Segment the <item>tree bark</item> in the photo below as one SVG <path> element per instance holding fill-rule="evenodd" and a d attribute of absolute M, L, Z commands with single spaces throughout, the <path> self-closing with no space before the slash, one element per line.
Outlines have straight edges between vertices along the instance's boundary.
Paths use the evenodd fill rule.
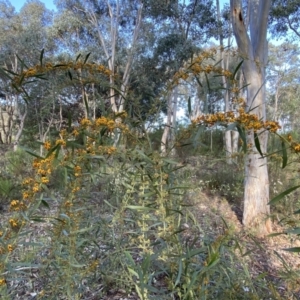
<path fill-rule="evenodd" d="M 166 155 L 167 153 L 167 143 L 171 126 L 172 126 L 172 102 L 173 94 L 171 90 L 168 95 L 167 104 L 167 121 L 165 125 L 161 140 L 161 151 L 162 155 Z"/>
<path fill-rule="evenodd" d="M 233 30 L 240 54 L 244 60 L 242 67 L 247 86 L 247 108 L 249 112 L 257 115 L 259 119 L 266 120 L 265 89 L 265 70 L 267 58 L 267 23 L 271 0 L 248 0 L 250 14 L 249 17 L 249 36 L 244 20 L 241 0 L 230 0 Z M 269 182 L 267 164 L 267 157 L 262 158 L 255 147 L 253 130 L 247 133 L 247 142 L 249 146 L 245 159 L 244 209 L 243 223 L 246 227 L 251 228 L 255 227 L 258 235 L 264 235 L 271 232 L 271 222 L 269 218 L 270 208 L 268 204 L 269 200 Z M 268 136 L 267 132 L 257 132 L 262 152 L 266 154 Z"/>

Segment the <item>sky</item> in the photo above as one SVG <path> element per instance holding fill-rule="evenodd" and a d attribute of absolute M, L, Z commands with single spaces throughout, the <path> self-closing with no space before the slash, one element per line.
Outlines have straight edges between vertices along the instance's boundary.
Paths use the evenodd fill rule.
<path fill-rule="evenodd" d="M 15 7 L 18 12 L 24 4 L 25 4 L 26 0 L 9 0 L 11 4 Z M 40 0 L 41 2 L 45 4 L 46 8 L 53 10 L 57 9 L 56 8 L 56 7 L 53 2 L 55 1 L 52 0 Z"/>
<path fill-rule="evenodd" d="M 9 0 L 14 7 L 15 7 L 18 12 L 27 0 Z M 53 2 L 53 0 L 41 0 L 39 1 L 43 2 L 48 9 L 55 10 L 56 8 Z M 220 3 L 221 7 L 224 3 L 228 3 L 230 1 L 228 0 L 220 0 Z"/>

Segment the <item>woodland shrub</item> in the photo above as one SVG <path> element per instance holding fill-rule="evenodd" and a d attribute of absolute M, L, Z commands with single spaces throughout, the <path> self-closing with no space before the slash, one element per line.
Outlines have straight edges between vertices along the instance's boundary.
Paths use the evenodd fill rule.
<path fill-rule="evenodd" d="M 259 299 L 262 294 L 271 295 L 262 277 L 255 282 L 236 257 L 235 250 L 241 248 L 238 241 L 232 238 L 231 232 L 225 223 L 221 233 L 204 235 L 200 224 L 190 208 L 186 190 L 189 186 L 190 180 L 179 175 L 178 171 L 185 166 L 173 159 L 161 156 L 149 143 L 150 139 L 125 125 L 126 112 L 115 115 L 105 116 L 96 119 L 82 118 L 78 127 L 69 127 L 60 131 L 56 139 L 43 143 L 46 154 L 42 157 L 31 151 L 26 151 L 34 157 L 32 166 L 20 174 L 23 186 L 22 193 L 10 201 L 10 216 L 2 221 L 0 231 L 0 295 L 5 299 L 14 299 L 20 295 L 28 295 L 41 299 L 86 299 L 92 297 L 103 297 L 110 293 L 135 294 L 141 299 Z M 266 129 L 275 132 L 279 125 L 275 122 L 261 122 L 258 117 L 247 113 L 241 106 L 238 117 L 232 112 L 201 116 L 188 128 L 186 137 L 178 135 L 178 147 L 183 149 L 184 139 L 190 140 L 195 127 L 235 124 L 244 141 L 246 130 Z M 17 86 L 43 75 L 58 72 L 60 76 L 66 76 L 74 84 L 73 74 L 80 68 L 85 69 L 88 74 L 103 73 L 106 77 L 110 75 L 104 67 L 80 62 L 58 65 L 44 64 L 40 64 L 11 77 Z M 202 66 L 202 61 L 209 56 L 206 52 L 190 67 L 191 74 L 196 75 L 203 71 L 209 73 L 214 71 L 221 75 L 231 77 L 235 75 L 211 65 Z M 213 149 L 222 144 L 220 130 L 212 130 Z M 175 75 L 175 82 L 187 79 L 188 75 L 183 69 Z M 115 147 L 115 137 L 122 133 L 122 147 Z M 292 149 L 300 151 L 299 144 L 291 142 Z M 243 142 L 243 149 L 247 151 L 247 144 Z M 210 137 L 204 132 L 205 139 Z M 217 141 L 214 145 L 214 133 Z"/>
<path fill-rule="evenodd" d="M 79 127 L 61 130 L 59 139 L 52 142 L 48 141 L 43 144 L 48 153 L 43 158 L 32 152 L 35 157 L 33 162 L 31 175 L 24 178 L 22 196 L 11 200 L 10 205 L 11 216 L 1 225 L 0 238 L 1 248 L 0 292 L 3 299 L 14 299 L 19 295 L 35 295 L 39 299 L 84 299 L 94 295 L 100 298 L 109 292 L 121 290 L 125 294 L 130 294 L 134 291 L 140 299 L 169 299 L 174 296 L 183 299 L 207 299 L 217 296 L 221 299 L 236 299 L 237 294 L 244 294 L 239 281 L 243 273 L 242 269 L 237 272 L 226 257 L 231 254 L 230 246 L 226 246 L 231 234 L 224 226 L 224 233 L 212 239 L 200 238 L 201 229 L 189 209 L 182 178 L 176 176 L 178 169 L 182 167 L 177 162 L 161 156 L 157 152 L 153 152 L 137 147 L 121 151 L 114 147 L 112 134 L 117 128 L 130 136 L 130 130 L 124 124 L 105 117 L 94 120 L 82 119 Z M 59 169 L 63 188 L 57 189 L 52 176 Z M 80 135 L 84 135 L 84 144 L 78 144 L 75 139 Z M 251 289 L 243 299 L 256 294 L 256 289 Z"/>

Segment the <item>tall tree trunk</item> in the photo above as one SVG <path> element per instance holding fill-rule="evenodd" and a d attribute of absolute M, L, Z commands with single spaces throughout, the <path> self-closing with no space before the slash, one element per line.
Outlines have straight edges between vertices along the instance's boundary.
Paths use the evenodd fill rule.
<path fill-rule="evenodd" d="M 15 152 L 18 148 L 19 142 L 24 128 L 26 116 L 27 116 L 28 109 L 27 108 L 27 104 L 25 104 L 25 107 L 23 113 L 21 113 L 20 109 L 17 105 L 16 110 L 18 115 L 19 123 L 18 129 L 16 134 L 14 138 L 13 149 Z M 16 100 L 16 106 L 18 102 Z"/>
<path fill-rule="evenodd" d="M 225 67 L 225 63 L 223 38 L 222 29 L 220 26 L 221 22 L 220 5 L 219 0 L 216 0 L 217 13 L 217 17 L 219 24 L 218 23 L 219 28 L 218 29 L 219 33 L 220 49 L 221 67 L 224 71 Z M 228 164 L 232 164 L 232 146 L 231 135 L 231 131 L 227 130 L 226 130 L 224 134 L 225 145 L 226 157 L 226 161 Z M 229 100 L 229 95 L 227 78 L 224 76 L 222 76 L 222 82 L 223 86 L 225 89 L 223 94 L 224 98 L 225 108 L 225 112 L 228 112 L 230 109 Z M 228 55 L 226 59 L 228 63 Z"/>
<path fill-rule="evenodd" d="M 178 95 L 178 87 L 177 85 L 174 89 L 173 99 L 172 102 L 171 113 L 172 117 L 171 122 L 171 127 L 170 134 L 169 143 L 171 150 L 171 155 L 175 156 L 176 154 L 176 150 L 175 145 L 176 141 L 176 136 L 177 118 L 177 113 Z"/>
<path fill-rule="evenodd" d="M 265 89 L 265 71 L 267 56 L 267 26 L 269 10 L 270 10 L 271 0 L 248 0 L 250 14 L 249 19 L 249 27 L 250 37 L 244 22 L 244 20 L 241 0 L 230 0 L 230 5 L 232 17 L 233 30 L 241 57 L 245 60 L 242 67 L 247 86 L 247 107 L 249 112 L 257 115 L 259 119 L 266 120 Z M 256 227 L 258 235 L 264 235 L 271 232 L 271 222 L 269 218 L 270 208 L 268 204 L 269 200 L 269 182 L 267 164 L 267 157 L 262 158 L 255 147 L 253 130 L 247 133 L 247 142 L 250 146 L 245 159 L 244 207 L 243 224 L 247 227 Z M 262 152 L 266 154 L 268 134 L 266 132 L 257 132 Z"/>
<path fill-rule="evenodd" d="M 172 124 L 172 103 L 173 91 L 170 91 L 168 95 L 167 102 L 167 121 L 165 125 L 161 140 L 161 151 L 162 155 L 166 155 L 167 153 L 167 143 L 171 126 Z"/>

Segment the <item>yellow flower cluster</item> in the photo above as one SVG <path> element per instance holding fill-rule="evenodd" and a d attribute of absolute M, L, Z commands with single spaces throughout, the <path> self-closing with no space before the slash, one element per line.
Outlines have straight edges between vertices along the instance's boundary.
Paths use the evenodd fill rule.
<path fill-rule="evenodd" d="M 50 150 L 51 146 L 51 143 L 48 141 L 47 140 L 44 144 L 44 148 L 47 150 Z"/>
<path fill-rule="evenodd" d="M 38 159 L 40 158 L 35 159 L 33 163 L 33 167 L 39 175 L 44 176 L 51 174 L 53 165 L 52 165 L 54 157 L 54 155 L 50 155 L 50 156 L 44 159 Z"/>
<path fill-rule="evenodd" d="M 21 74 L 17 75 L 13 78 L 13 83 L 17 85 L 20 85 L 23 79 L 33 77 L 39 75 L 48 73 L 52 71 L 67 70 L 73 70 L 75 71 L 80 70 L 84 70 L 88 71 L 89 74 L 102 74 L 108 77 L 112 75 L 111 71 L 105 67 L 105 66 L 93 63 L 94 64 L 90 63 L 76 62 L 64 62 L 57 64 L 47 63 L 43 65 L 35 65 L 35 66 L 23 71 Z"/>
<path fill-rule="evenodd" d="M 52 173 L 54 166 L 53 167 L 54 153 L 48 157 L 43 159 L 37 158 L 33 160 L 32 166 L 35 172 L 35 176 L 32 178 L 25 178 L 22 183 L 24 187 L 23 194 L 23 201 L 17 202 L 14 199 L 11 203 L 11 210 L 17 211 L 26 209 L 26 203 L 30 202 L 34 199 L 34 195 L 39 192 L 42 188 L 41 184 L 48 184 L 50 180 L 50 176 Z M 49 146 L 51 149 L 51 145 L 49 142 Z"/>
<path fill-rule="evenodd" d="M 82 171 L 81 167 L 77 165 L 77 166 L 74 167 L 74 173 L 75 177 L 79 177 L 81 175 L 81 171 Z"/>
<path fill-rule="evenodd" d="M 58 139 L 57 141 L 56 139 L 56 145 L 61 145 L 63 147 L 67 146 L 66 145 L 66 141 L 62 139 Z"/>
<path fill-rule="evenodd" d="M 275 132 L 281 128 L 278 122 L 272 121 L 265 121 L 259 120 L 258 115 L 247 113 L 242 106 L 238 111 L 240 113 L 236 117 L 233 111 L 224 113 L 220 112 L 213 114 L 199 116 L 196 120 L 192 121 L 196 124 L 207 124 L 211 126 L 218 122 L 224 124 L 228 124 L 236 122 L 243 126 L 247 130 L 252 130 L 256 132 L 262 129 L 269 130 L 271 132 Z"/>
<path fill-rule="evenodd" d="M 10 204 L 10 210 L 15 211 L 22 211 L 26 210 L 27 206 L 26 205 L 23 201 L 16 200 L 12 200 Z"/>
<path fill-rule="evenodd" d="M 293 143 L 292 142 L 291 147 L 294 151 L 295 153 L 299 153 L 300 151 L 300 144 L 298 143 Z"/>
<path fill-rule="evenodd" d="M 21 222 L 16 218 L 10 218 L 9 221 L 8 221 L 12 229 L 19 229 L 21 227 L 22 223 L 23 222 Z"/>
<path fill-rule="evenodd" d="M 292 134 L 288 134 L 286 138 L 286 140 L 290 143 L 290 147 L 292 151 L 296 153 L 300 153 L 300 143 L 293 140 L 292 136 L 290 135 Z"/>

